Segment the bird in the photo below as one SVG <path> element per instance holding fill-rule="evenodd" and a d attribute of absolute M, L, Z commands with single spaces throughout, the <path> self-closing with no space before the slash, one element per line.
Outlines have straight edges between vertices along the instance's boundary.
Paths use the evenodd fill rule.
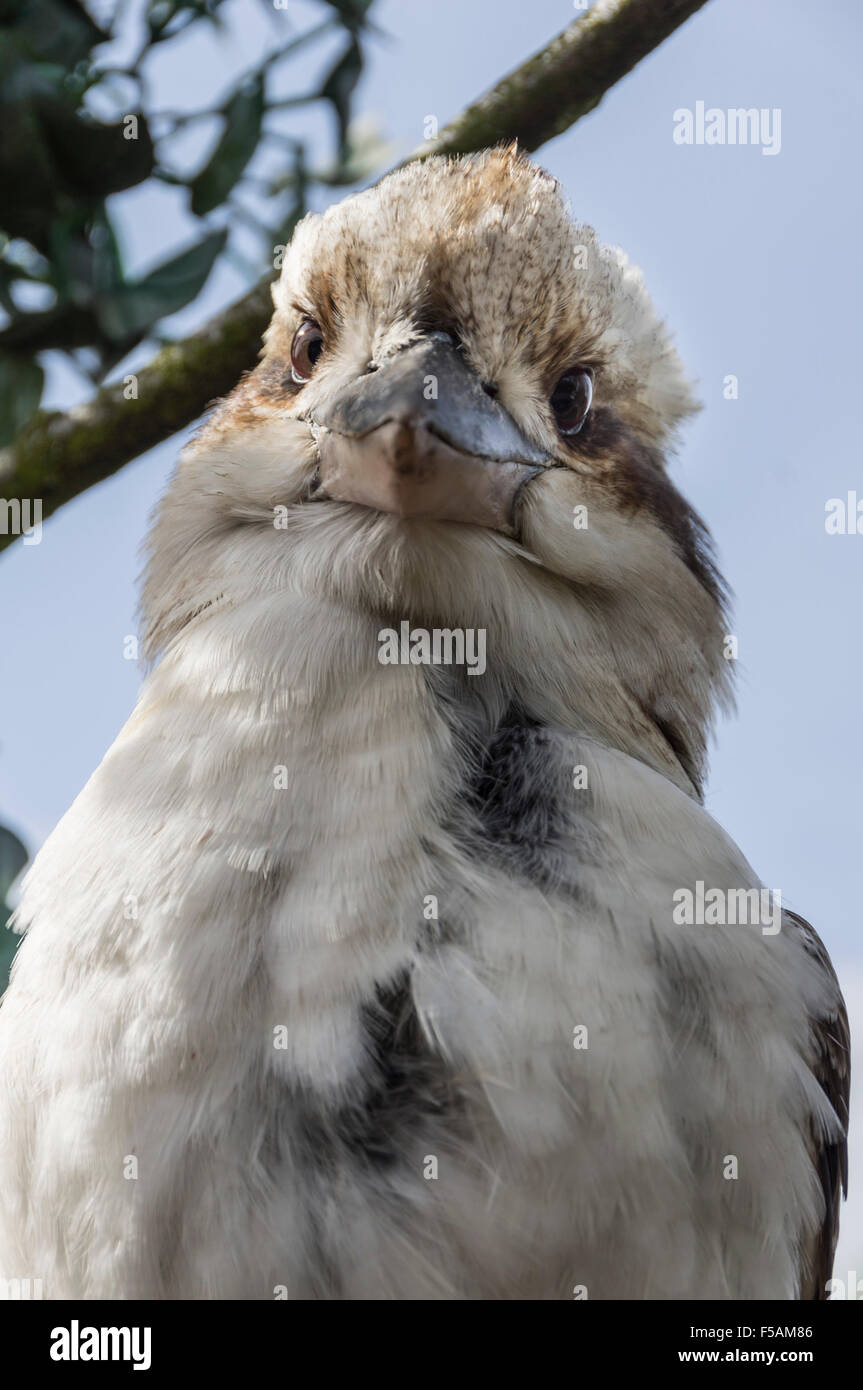
<path fill-rule="evenodd" d="M 727 590 L 707 530 L 668 472 L 697 400 L 672 339 L 631 261 L 573 217 L 560 185 L 514 145 L 414 161 L 298 225 L 283 263 L 259 361 L 213 411 L 182 454 L 150 528 L 140 614 L 147 670 L 133 714 L 27 874 L 14 924 L 23 935 L 0 1014 L 0 1275 L 41 1277 L 44 1298 L 390 1300 L 824 1299 L 846 1177 L 849 1029 L 837 977 L 816 932 L 765 885 L 703 804 L 707 751 L 717 715 L 733 703 Z"/>

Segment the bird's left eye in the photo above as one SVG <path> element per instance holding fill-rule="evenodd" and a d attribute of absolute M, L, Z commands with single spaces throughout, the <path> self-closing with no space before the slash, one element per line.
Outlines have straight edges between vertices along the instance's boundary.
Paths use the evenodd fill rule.
<path fill-rule="evenodd" d="M 591 406 L 593 390 L 593 380 L 591 372 L 584 368 L 577 368 L 569 371 L 560 378 L 550 398 L 550 402 L 559 431 L 564 435 L 574 435 L 580 431 L 587 417 Z"/>
<path fill-rule="evenodd" d="M 323 350 L 324 342 L 322 330 L 313 320 L 305 320 L 294 336 L 291 348 L 291 372 L 294 382 L 301 384 L 307 382 L 313 373 L 314 367 Z"/>

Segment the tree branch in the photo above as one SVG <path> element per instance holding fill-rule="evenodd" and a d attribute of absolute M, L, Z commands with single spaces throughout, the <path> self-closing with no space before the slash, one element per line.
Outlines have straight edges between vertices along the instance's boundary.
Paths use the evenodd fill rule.
<path fill-rule="evenodd" d="M 230 390 L 244 371 L 251 368 L 271 311 L 268 280 L 263 281 L 198 332 L 161 350 L 137 375 L 137 398 L 129 398 L 122 382 L 102 387 L 90 402 L 67 413 L 39 411 L 9 448 L 0 452 L 0 492 L 4 498 L 41 499 L 43 517 L 198 418 L 213 400 Z M 598 4 L 451 122 L 436 139 L 420 147 L 411 158 L 424 158 L 435 153 L 462 154 L 514 139 L 529 152 L 555 137 L 597 106 L 603 95 L 699 8 L 707 0 L 599 0 Z M 0 532 L 0 550 L 15 538 Z"/>

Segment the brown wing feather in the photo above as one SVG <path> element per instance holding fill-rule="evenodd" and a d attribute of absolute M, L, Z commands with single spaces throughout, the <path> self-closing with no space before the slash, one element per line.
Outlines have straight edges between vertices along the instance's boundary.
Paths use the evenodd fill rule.
<path fill-rule="evenodd" d="M 813 1127 L 811 1137 L 813 1157 L 824 1193 L 825 1211 L 822 1226 L 801 1253 L 800 1300 L 826 1300 L 826 1287 L 831 1275 L 839 1228 L 839 1212 L 842 1196 L 847 1194 L 847 1141 L 850 1082 L 850 1035 L 847 1014 L 838 981 L 824 944 L 810 924 L 793 912 L 786 912 L 786 916 L 798 927 L 805 950 L 814 958 L 835 987 L 836 1008 L 827 1015 L 812 1019 L 813 1071 L 843 1127 L 843 1139 L 830 1141 Z"/>

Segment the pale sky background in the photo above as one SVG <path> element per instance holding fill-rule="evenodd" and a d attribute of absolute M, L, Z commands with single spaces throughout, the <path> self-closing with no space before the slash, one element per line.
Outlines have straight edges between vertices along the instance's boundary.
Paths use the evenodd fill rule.
<path fill-rule="evenodd" d="M 736 594 L 734 630 L 739 640 L 739 712 L 719 727 L 707 803 L 769 885 L 817 926 L 834 958 L 859 1035 L 863 1037 L 863 974 L 857 876 L 861 855 L 858 798 L 863 770 L 860 712 L 862 535 L 827 536 L 826 500 L 863 489 L 859 435 L 861 283 L 857 265 L 861 212 L 859 134 L 863 126 L 863 89 L 858 79 L 863 13 L 858 0 L 710 0 L 708 5 L 606 97 L 597 110 L 540 152 L 540 161 L 563 182 L 576 214 L 640 263 L 655 301 L 670 323 L 706 408 L 689 428 L 673 473 L 716 537 L 721 565 Z M 134 632 L 139 544 L 182 441 L 176 438 L 69 505 L 46 524 L 40 546 L 15 546 L 0 557 L 5 670 L 0 695 L 0 816 L 35 850 L 73 800 L 130 712 L 140 674 L 123 656 L 123 637 Z M 372 13 L 386 36 L 372 40 L 355 110 L 376 116 L 396 158 L 421 142 L 426 115 L 445 121 L 568 23 L 576 10 L 562 0 L 381 0 Z M 283 26 L 321 19 L 320 8 L 295 0 L 275 14 L 259 0 L 229 0 L 229 37 L 201 34 L 167 45 L 153 68 L 160 104 L 173 109 L 207 103 L 257 60 Z M 771 158 L 756 147 L 675 145 L 673 112 L 700 102 L 719 108 L 753 107 L 781 110 L 781 150 Z M 144 269 L 197 229 L 174 190 L 124 194 L 112 201 L 133 268 Z M 835 1273 L 863 1268 L 863 1114 L 852 1135 L 852 1186 Z M 236 297 L 245 282 L 222 264 L 197 303 L 167 323 L 179 337 Z M 88 394 L 68 369 L 54 366 L 48 402 L 64 407 Z M 285 91 L 301 90 L 319 74 L 318 49 L 284 70 Z M 295 118 L 295 130 L 319 133 L 321 153 L 331 148 L 331 117 L 324 112 Z M 186 146 L 193 163 L 212 137 L 205 130 Z M 726 374 L 739 378 L 739 399 L 722 398 Z M 857 1073 L 863 1078 L 863 1048 L 855 1048 Z"/>

